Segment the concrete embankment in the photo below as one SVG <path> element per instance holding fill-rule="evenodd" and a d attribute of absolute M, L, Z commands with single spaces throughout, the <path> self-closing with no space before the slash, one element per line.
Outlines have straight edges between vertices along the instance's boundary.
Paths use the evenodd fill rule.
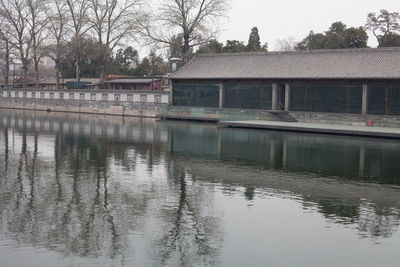
<path fill-rule="evenodd" d="M 62 90 L 58 91 L 32 90 L 8 90 L 2 92 L 0 99 L 0 108 L 45 111 L 82 113 L 127 116 L 156 117 L 158 109 L 167 106 L 169 102 L 169 93 L 154 91 L 149 92 L 99 91 L 74 91 Z"/>

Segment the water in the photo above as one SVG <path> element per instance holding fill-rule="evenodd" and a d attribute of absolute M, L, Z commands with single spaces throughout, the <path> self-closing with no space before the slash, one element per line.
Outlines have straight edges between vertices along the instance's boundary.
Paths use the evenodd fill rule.
<path fill-rule="evenodd" d="M 1 110 L 0 117 L 0 266 L 398 266 L 400 246 L 400 142 L 395 140 L 373 139 L 233 129 L 218 129 L 215 125 L 159 121 L 143 119 L 55 113 L 39 113 Z"/>

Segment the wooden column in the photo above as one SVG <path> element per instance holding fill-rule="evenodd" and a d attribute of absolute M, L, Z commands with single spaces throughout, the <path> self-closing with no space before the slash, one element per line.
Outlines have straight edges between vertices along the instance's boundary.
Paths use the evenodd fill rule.
<path fill-rule="evenodd" d="M 219 86 L 219 108 L 222 109 L 223 107 L 223 83 L 220 83 Z"/>
<path fill-rule="evenodd" d="M 173 106 L 173 95 L 174 83 L 171 81 L 170 95 L 168 96 L 170 97 L 169 102 L 169 106 Z"/>
<path fill-rule="evenodd" d="M 278 84 L 274 83 L 272 85 L 272 110 L 277 110 L 278 108 Z"/>
<path fill-rule="evenodd" d="M 368 86 L 367 84 L 363 84 L 362 87 L 362 115 L 367 115 L 368 113 Z"/>
<path fill-rule="evenodd" d="M 285 111 L 289 111 L 290 107 L 290 86 L 289 84 L 285 84 Z"/>

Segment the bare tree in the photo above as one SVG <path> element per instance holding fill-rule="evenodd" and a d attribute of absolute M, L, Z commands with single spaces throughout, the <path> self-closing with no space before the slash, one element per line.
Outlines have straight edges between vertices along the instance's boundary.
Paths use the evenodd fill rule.
<path fill-rule="evenodd" d="M 46 4 L 45 0 L 26 0 L 30 13 L 27 22 L 29 24 L 30 32 L 32 43 L 32 57 L 34 65 L 35 77 L 35 84 L 37 89 L 39 86 L 39 64 L 41 59 L 46 53 L 43 43 L 47 36 L 47 26 L 48 20 L 46 14 L 45 15 Z"/>
<path fill-rule="evenodd" d="M 218 19 L 225 15 L 228 8 L 228 0 L 162 0 L 159 10 L 154 14 L 148 14 L 138 20 L 138 30 L 141 35 L 148 38 L 151 41 L 169 46 L 176 45 L 176 39 L 179 35 L 182 39 L 181 49 L 184 64 L 190 59 L 190 51 L 195 47 L 206 43 L 215 38 L 218 33 Z"/>
<path fill-rule="evenodd" d="M 102 84 L 104 83 L 105 71 L 107 62 L 115 47 L 118 46 L 123 39 L 128 36 L 132 36 L 134 28 L 135 19 L 141 4 L 141 0 L 91 0 L 89 5 L 91 10 L 90 19 L 93 30 L 97 39 L 100 64 L 100 76 Z"/>
<path fill-rule="evenodd" d="M 23 86 L 26 87 L 27 85 L 27 76 L 28 68 L 30 61 L 30 55 L 32 40 L 29 25 L 27 21 L 30 15 L 30 10 L 25 0 L 0 0 L 0 15 L 9 26 L 10 24 L 10 29 L 11 43 L 14 45 L 18 52 L 18 57 L 22 64 L 23 78 Z"/>
<path fill-rule="evenodd" d="M 283 39 L 279 39 L 275 42 L 277 42 L 277 50 L 280 51 L 291 51 L 295 50 L 297 43 L 294 37 L 289 36 L 289 37 Z"/>
<path fill-rule="evenodd" d="M 64 42 L 68 31 L 68 27 L 67 23 L 68 19 L 68 11 L 69 11 L 67 3 L 65 1 L 53 0 L 50 3 L 52 7 L 46 10 L 46 15 L 48 19 L 48 30 L 53 43 L 49 47 L 49 51 L 48 55 L 53 59 L 55 63 L 56 75 L 56 88 L 60 90 L 60 74 L 62 74 L 62 68 L 61 63 L 65 45 Z"/>
<path fill-rule="evenodd" d="M 4 52 L 1 54 L 1 58 L 4 62 L 4 84 L 7 86 L 9 83 L 9 67 L 12 60 L 11 53 L 12 50 L 14 46 L 11 42 L 10 26 L 4 18 L 0 18 L 0 49 Z"/>
<path fill-rule="evenodd" d="M 65 0 L 68 6 L 69 14 L 71 22 L 71 27 L 73 31 L 73 41 L 75 44 L 75 58 L 76 78 L 79 83 L 80 81 L 80 70 L 82 53 L 81 49 L 82 43 L 82 37 L 91 29 L 91 25 L 87 22 L 89 22 L 88 16 L 89 0 Z"/>

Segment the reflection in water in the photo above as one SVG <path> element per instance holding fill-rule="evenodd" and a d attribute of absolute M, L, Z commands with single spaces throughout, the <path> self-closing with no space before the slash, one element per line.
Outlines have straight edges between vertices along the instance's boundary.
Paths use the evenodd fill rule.
<path fill-rule="evenodd" d="M 229 226 L 235 221 L 226 221 L 222 198 L 236 198 L 239 194 L 243 203 L 255 203 L 263 198 L 286 199 L 299 203 L 304 211 L 323 215 L 326 224 L 343 225 L 356 229 L 359 238 L 376 240 L 391 239 L 398 229 L 400 221 L 399 176 L 400 145 L 397 141 L 274 132 L 225 129 L 218 129 L 213 125 L 182 123 L 129 118 L 2 111 L 0 115 L 0 241 L 20 246 L 31 245 L 60 253 L 66 257 L 76 256 L 88 259 L 105 258 L 118 265 L 127 265 L 184 266 L 225 264 L 225 254 L 231 234 Z"/>

